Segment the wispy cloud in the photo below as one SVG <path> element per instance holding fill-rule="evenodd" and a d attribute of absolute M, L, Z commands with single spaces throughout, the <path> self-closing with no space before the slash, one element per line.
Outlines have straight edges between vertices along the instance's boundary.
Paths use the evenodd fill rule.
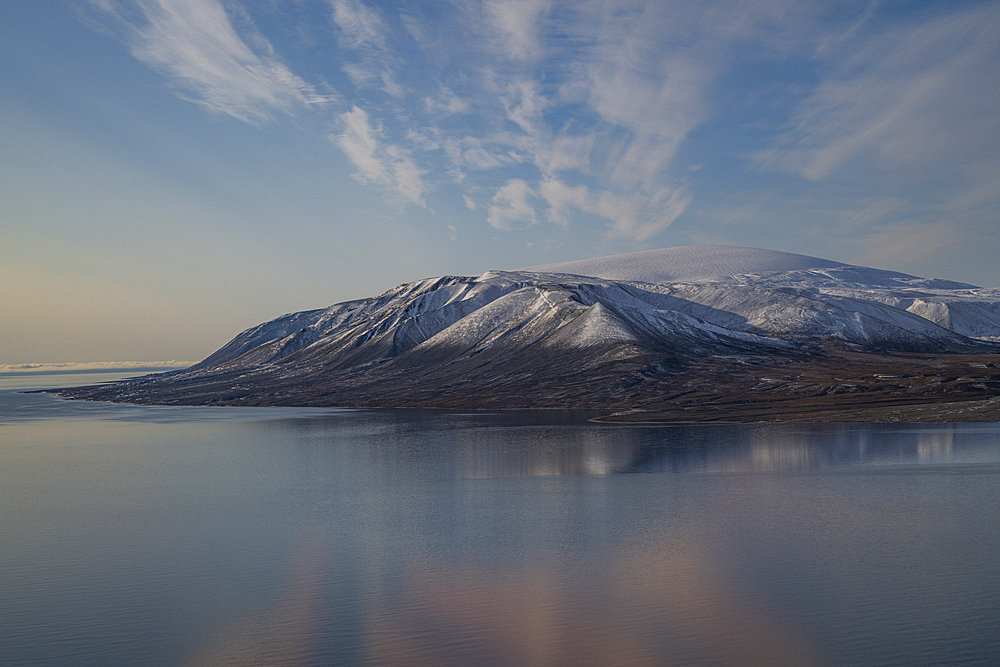
<path fill-rule="evenodd" d="M 468 101 L 459 98 L 453 91 L 446 87 L 442 87 L 435 97 L 429 97 L 425 98 L 425 109 L 429 114 L 439 113 L 449 116 L 457 114 L 470 112 L 470 105 Z"/>
<path fill-rule="evenodd" d="M 510 57 L 523 62 L 539 58 L 544 52 L 541 36 L 546 16 L 553 4 L 552 0 L 486 0 L 483 4 L 488 23 L 495 32 L 497 47 Z"/>
<path fill-rule="evenodd" d="M 463 3 L 464 31 L 476 32 L 475 19 L 507 38 L 502 46 L 484 38 L 483 51 L 472 62 L 490 62 L 481 88 L 470 93 L 471 107 L 496 131 L 478 135 L 482 140 L 474 148 L 467 137 L 446 143 L 453 168 L 465 174 L 494 169 L 509 170 L 512 163 L 524 164 L 516 177 L 549 205 L 548 221 L 569 227 L 580 213 L 608 220 L 611 236 L 642 241 L 671 225 L 691 199 L 671 174 L 678 145 L 704 118 L 708 108 L 703 98 L 715 72 L 698 64 L 705 59 L 688 52 L 674 53 L 660 33 L 671 20 L 688 21 L 690 17 L 663 15 L 658 3 L 631 3 L 617 9 L 600 2 L 559 3 L 540 0 L 536 2 Z M 509 228 L 510 206 L 492 206 L 489 221 L 496 227 Z M 510 180 L 494 190 L 499 201 L 509 201 Z M 488 174 L 465 182 L 489 188 Z M 483 54 L 491 51 L 512 62 L 508 66 Z M 569 187 L 558 174 L 568 176 L 577 184 Z M 536 75 L 540 68 L 548 73 L 544 79 Z"/>
<path fill-rule="evenodd" d="M 831 72 L 798 107 L 792 118 L 792 127 L 782 138 L 782 145 L 757 155 L 762 167 L 791 171 L 811 180 L 821 180 L 844 168 L 907 168 L 922 167 L 937 169 L 995 157 L 985 137 L 997 137 L 1000 126 L 996 111 L 1000 106 L 1000 89 L 996 86 L 1000 48 L 994 27 L 1000 22 L 1000 8 L 988 2 L 965 11 L 934 16 L 920 23 L 910 22 L 887 29 L 862 32 L 823 51 L 822 58 L 829 62 Z"/>
<path fill-rule="evenodd" d="M 642 243 L 653 240 L 677 220 L 696 220 L 687 207 L 756 207 L 769 195 L 733 177 L 741 169 L 763 182 L 777 171 L 798 176 L 804 185 L 853 180 L 860 182 L 839 223 L 843 234 L 864 234 L 924 211 L 986 210 L 1000 199 L 994 184 L 1000 168 L 994 147 L 1000 132 L 1000 60 L 994 26 L 1000 22 L 997 3 L 978 2 L 889 11 L 879 1 L 844 2 L 836 9 L 794 0 L 675 2 L 652 0 L 453 0 L 447 3 L 391 3 L 374 0 L 323 0 L 322 26 L 302 2 L 267 9 L 229 0 L 90 0 L 119 30 L 138 59 L 166 73 L 181 94 L 211 109 L 254 123 L 316 107 L 337 129 L 328 137 L 352 163 L 359 181 L 385 189 L 403 201 L 427 208 L 430 196 L 452 196 L 466 215 L 511 233 L 547 223 L 561 230 L 580 226 L 604 236 Z M 337 46 L 324 56 L 342 97 L 332 101 L 296 73 L 259 28 L 254 17 L 291 11 Z M 732 186 L 733 198 L 720 205 L 704 201 L 705 183 L 714 177 Z M 852 220 L 848 218 L 874 201 L 891 202 Z"/>
<path fill-rule="evenodd" d="M 640 199 L 618 195 L 608 192 L 602 193 L 597 204 L 597 213 L 613 222 L 608 234 L 613 237 L 643 241 L 650 239 L 666 229 L 684 212 L 691 200 L 691 195 L 686 188 L 661 187 Z"/>
<path fill-rule="evenodd" d="M 870 266 L 904 266 L 908 263 L 918 262 L 944 247 L 962 243 L 966 234 L 962 228 L 947 220 L 934 222 L 906 220 L 879 227 L 866 233 L 855 240 L 856 251 L 859 263 Z"/>
<path fill-rule="evenodd" d="M 672 173 L 678 146 L 707 113 L 704 94 L 714 72 L 703 52 L 678 51 L 669 41 L 693 26 L 697 12 L 666 13 L 657 2 L 634 2 L 615 8 L 596 0 L 569 3 L 558 0 L 458 0 L 433 12 L 417 6 L 402 14 L 363 0 L 328 0 L 330 28 L 340 47 L 332 58 L 354 87 L 353 95 L 334 112 L 342 130 L 330 137 L 351 161 L 361 181 L 392 190 L 405 200 L 423 206 L 433 179 L 462 183 L 465 198 L 478 189 L 494 193 L 485 220 L 495 228 L 518 229 L 539 221 L 529 199 L 549 203 L 549 222 L 570 227 L 579 213 L 606 219 L 609 233 L 621 238 L 647 239 L 671 223 L 691 198 L 682 194 Z M 218 0 L 91 0 L 124 28 L 132 51 L 142 61 L 165 72 L 183 95 L 215 111 L 256 123 L 328 99 L 290 70 L 244 8 L 234 1 L 228 12 Z M 672 26 L 666 42 L 661 34 L 664 25 Z M 569 190 L 559 185 L 567 179 L 576 183 Z"/>
<path fill-rule="evenodd" d="M 564 227 L 569 225 L 573 208 L 583 213 L 605 219 L 610 223 L 608 237 L 644 241 L 663 231 L 673 223 L 689 204 L 692 195 L 684 188 L 663 187 L 651 195 L 635 197 L 608 191 L 593 192 L 585 185 L 570 186 L 556 179 L 548 179 L 539 187 L 539 194 L 549 206 L 548 216 L 550 221 Z"/>
<path fill-rule="evenodd" d="M 488 223 L 494 228 L 507 231 L 524 228 L 536 224 L 537 216 L 533 206 L 529 201 L 529 197 L 535 196 L 530 187 L 523 179 L 513 179 L 497 191 L 488 210 Z"/>
<path fill-rule="evenodd" d="M 92 4 L 115 32 L 121 34 L 137 59 L 162 72 L 174 83 L 180 94 L 216 113 L 226 114 L 247 122 L 258 123 L 272 119 L 275 113 L 291 114 L 297 107 L 323 104 L 331 99 L 330 93 L 321 94 L 316 88 L 297 76 L 274 55 L 274 49 L 241 12 L 257 50 L 251 49 L 238 34 L 221 3 L 215 0 L 92 0 Z"/>
<path fill-rule="evenodd" d="M 343 64 L 343 69 L 357 88 L 362 89 L 377 88 L 396 98 L 402 98 L 407 92 L 405 86 L 399 82 L 396 72 L 403 62 L 389 43 L 390 28 L 386 26 L 379 13 L 359 0 L 330 0 L 333 10 L 333 18 L 342 38 L 342 57 L 352 54 L 353 59 Z"/>
<path fill-rule="evenodd" d="M 421 177 L 422 173 L 406 151 L 395 145 L 380 141 L 380 131 L 370 125 L 368 114 L 361 108 L 355 107 L 351 110 L 340 115 L 345 131 L 330 137 L 333 142 L 341 148 L 358 170 L 358 176 L 363 181 L 388 187 L 410 202 L 424 206 L 423 197 L 426 190 Z"/>
<path fill-rule="evenodd" d="M 381 51 L 386 49 L 386 42 L 382 26 L 382 22 L 377 13 L 358 0 L 331 0 L 334 14 L 334 20 L 341 29 L 350 46 L 357 48 L 365 47 Z"/>
<path fill-rule="evenodd" d="M 570 208 L 574 207 L 583 211 L 593 211 L 592 197 L 586 185 L 569 186 L 555 179 L 548 179 L 540 185 L 540 193 L 549 206 L 549 218 L 551 222 L 564 227 L 569 225 Z"/>
<path fill-rule="evenodd" d="M 589 174 L 592 170 L 592 153 L 599 134 L 593 131 L 578 134 L 558 133 L 548 141 L 538 146 L 535 152 L 534 159 L 536 165 L 542 173 L 548 176 L 552 176 L 562 171 L 577 171 L 583 174 Z"/>

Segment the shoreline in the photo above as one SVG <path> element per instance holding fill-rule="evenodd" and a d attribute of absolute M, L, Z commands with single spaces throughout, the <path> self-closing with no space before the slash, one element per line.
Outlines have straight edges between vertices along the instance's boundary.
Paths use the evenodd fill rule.
<path fill-rule="evenodd" d="M 656 366 L 635 359 L 573 375 L 542 368 L 533 373 L 498 376 L 473 376 L 460 380 L 449 378 L 447 384 L 428 377 L 423 383 L 389 374 L 354 383 L 349 373 L 335 373 L 309 381 L 235 383 L 233 377 L 222 374 L 152 376 L 101 385 L 40 390 L 67 398 L 147 405 L 167 405 L 467 411 L 561 410 L 592 413 L 597 423 L 622 423 L 879 422 L 1000 422 L 1000 354 L 864 353 L 847 350 L 826 350 L 819 354 L 769 357 L 736 355 L 695 359 L 668 372 L 651 371 Z"/>

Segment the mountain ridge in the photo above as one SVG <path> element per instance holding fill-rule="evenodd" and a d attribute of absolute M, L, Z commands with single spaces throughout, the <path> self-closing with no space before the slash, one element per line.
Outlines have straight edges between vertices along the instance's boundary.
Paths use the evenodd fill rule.
<path fill-rule="evenodd" d="M 608 257 L 514 271 L 489 271 L 479 276 L 445 276 L 401 284 L 377 296 L 283 316 L 244 331 L 209 357 L 187 370 L 94 389 L 64 391 L 70 397 L 147 403 L 180 402 L 191 404 L 489 408 L 504 407 L 581 407 L 627 411 L 675 401 L 701 380 L 683 376 L 697 367 L 708 378 L 724 367 L 761 369 L 762 377 L 788 365 L 828 366 L 833 376 L 853 353 L 882 364 L 942 355 L 989 364 L 1000 347 L 1000 291 L 773 251 L 722 246 L 695 246 Z M 731 387 L 732 400 L 751 393 L 764 402 L 758 383 Z M 988 400 L 994 391 L 989 378 L 972 394 Z M 733 268 L 752 270 L 729 275 Z"/>

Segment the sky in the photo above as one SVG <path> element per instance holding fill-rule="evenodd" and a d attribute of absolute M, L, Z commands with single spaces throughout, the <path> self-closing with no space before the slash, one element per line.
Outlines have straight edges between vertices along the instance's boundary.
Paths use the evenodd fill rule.
<path fill-rule="evenodd" d="M 1000 3 L 995 1 L 561 0 L 6 0 L 0 4 L 0 334 L 0 364 L 202 359 L 245 328 L 287 313 L 374 295 L 403 282 L 439 275 L 468 275 L 663 247 L 718 244 L 765 248 L 992 287 L 1000 286 Z"/>

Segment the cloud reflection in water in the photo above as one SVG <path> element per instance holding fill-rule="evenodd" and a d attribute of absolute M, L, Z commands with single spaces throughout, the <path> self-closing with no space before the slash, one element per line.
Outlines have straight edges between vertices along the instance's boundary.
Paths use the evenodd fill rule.
<path fill-rule="evenodd" d="M 323 422 L 303 422 L 302 472 L 335 469 L 374 471 L 357 485 L 360 552 L 341 562 L 341 536 L 318 524 L 297 547 L 286 591 L 274 608 L 191 664 L 316 664 L 319 655 L 344 664 L 401 665 L 822 665 L 813 637 L 744 568 L 790 569 L 821 541 L 807 532 L 826 522 L 846 526 L 873 543 L 886 533 L 858 516 L 863 500 L 823 493 L 811 500 L 808 481 L 815 473 L 889 470 L 894 465 L 959 465 L 976 456 L 976 446 L 963 447 L 962 435 L 977 431 L 963 426 L 912 429 L 886 426 L 735 425 L 680 428 L 565 426 L 518 422 L 524 416 L 502 415 L 498 426 L 474 415 L 458 427 L 445 415 L 413 431 L 413 415 L 357 414 L 354 434 L 331 443 Z M 802 498 L 826 506 L 826 511 L 802 506 L 802 534 L 790 523 L 761 515 L 762 508 L 795 515 Z M 344 579 L 355 579 L 350 612 L 338 606 Z M 834 571 L 840 547 L 820 544 Z M 887 514 L 903 541 L 908 526 Z M 553 477 L 542 485 L 528 478 Z M 794 585 L 796 573 L 781 585 Z"/>

